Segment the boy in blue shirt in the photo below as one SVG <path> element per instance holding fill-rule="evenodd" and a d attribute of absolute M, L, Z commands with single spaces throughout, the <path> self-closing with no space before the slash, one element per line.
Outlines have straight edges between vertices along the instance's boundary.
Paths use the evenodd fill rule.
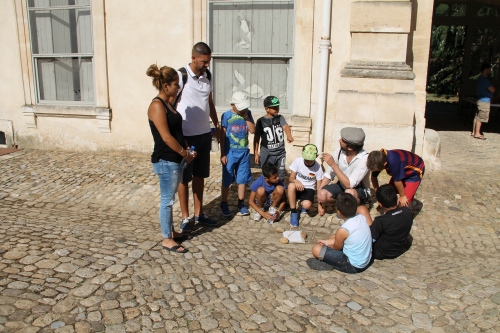
<path fill-rule="evenodd" d="M 495 92 L 495 88 L 490 82 L 487 77 L 491 72 L 491 65 L 484 62 L 481 66 L 481 73 L 477 79 L 476 92 L 478 100 L 477 101 L 477 105 L 478 111 L 474 119 L 473 128 L 471 135 L 475 138 L 482 140 L 487 140 L 481 133 L 481 127 L 482 123 L 487 123 L 489 119 L 490 109 L 490 104 L 493 97 L 493 93 Z"/>
<path fill-rule="evenodd" d="M 222 139 L 220 140 L 221 148 L 222 177 L 221 198 L 220 210 L 222 215 L 227 217 L 232 215 L 231 214 L 227 200 L 230 185 L 235 181 L 238 185 L 238 210 L 241 215 L 249 215 L 249 211 L 244 202 L 244 197 L 246 184 L 252 181 L 250 166 L 248 142 L 248 133 L 254 133 L 255 129 L 255 124 L 249 109 L 250 101 L 247 95 L 242 92 L 236 92 L 232 94 L 231 105 L 231 110 L 225 112 L 221 117 Z"/>
<path fill-rule="evenodd" d="M 372 257 L 372 237 L 370 228 L 365 217 L 361 214 L 357 214 L 358 203 L 355 197 L 348 193 L 342 193 L 338 195 L 336 200 L 337 212 L 346 222 L 327 240 L 318 240 L 318 244 L 314 245 L 312 249 L 312 253 L 315 258 L 311 258 L 306 261 L 307 265 L 312 269 L 317 270 L 330 270 L 335 269 L 343 272 L 352 274 L 361 272 L 368 268 Z"/>
<path fill-rule="evenodd" d="M 277 220 L 285 204 L 285 186 L 279 176 L 278 167 L 270 163 L 265 163 L 262 168 L 262 175 L 253 182 L 250 186 L 251 191 L 249 201 L 250 206 L 255 210 L 254 220 L 259 222 L 262 216 L 268 220 Z M 264 206 L 268 206 L 270 211 L 274 211 L 274 214 L 264 211 Z"/>

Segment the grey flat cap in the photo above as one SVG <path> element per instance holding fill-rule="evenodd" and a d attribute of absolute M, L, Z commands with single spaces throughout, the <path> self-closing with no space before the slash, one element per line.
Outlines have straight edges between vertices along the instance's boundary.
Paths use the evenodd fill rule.
<path fill-rule="evenodd" d="M 365 133 L 364 132 L 361 128 L 351 127 L 346 127 L 341 130 L 341 137 L 344 141 L 354 145 L 358 145 L 359 146 L 364 144 L 365 137 Z"/>

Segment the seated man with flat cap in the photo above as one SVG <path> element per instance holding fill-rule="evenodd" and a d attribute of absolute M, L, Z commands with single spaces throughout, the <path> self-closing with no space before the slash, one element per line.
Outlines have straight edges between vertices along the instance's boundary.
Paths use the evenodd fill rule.
<path fill-rule="evenodd" d="M 369 172 L 367 165 L 368 152 L 363 149 L 365 134 L 361 128 L 349 127 L 341 129 L 340 147 L 335 150 L 332 154 L 324 153 L 322 158 L 329 166 L 324 175 L 320 190 L 317 195 L 319 204 L 324 206 L 327 203 L 335 203 L 337 196 L 341 193 L 349 193 L 356 198 L 358 205 L 367 201 L 370 197 L 370 185 Z M 336 183 L 329 184 L 336 176 L 338 180 Z"/>

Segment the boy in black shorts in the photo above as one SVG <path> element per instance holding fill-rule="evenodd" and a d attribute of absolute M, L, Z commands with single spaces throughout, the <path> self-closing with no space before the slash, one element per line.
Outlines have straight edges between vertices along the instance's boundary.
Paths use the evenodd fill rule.
<path fill-rule="evenodd" d="M 298 227 L 299 223 L 299 214 L 296 208 L 296 201 L 301 199 L 302 211 L 304 214 L 310 209 L 314 201 L 315 191 L 315 187 L 319 191 L 321 188 L 321 181 L 323 178 L 323 172 L 320 164 L 315 161 L 318 155 L 318 151 L 316 146 L 312 144 L 307 144 L 302 151 L 302 157 L 296 158 L 290 166 L 291 173 L 289 177 L 288 194 L 289 202 L 291 210 L 290 225 L 293 227 Z M 318 210 L 322 210 L 324 208 L 318 205 Z"/>
<path fill-rule="evenodd" d="M 255 163 L 260 164 L 261 168 L 267 163 L 273 164 L 278 168 L 280 179 L 284 182 L 285 172 L 285 165 L 286 155 L 284 137 L 285 132 L 288 143 L 294 142 L 290 127 L 283 116 L 279 114 L 281 104 L 278 98 L 274 96 L 269 96 L 265 98 L 263 103 L 267 114 L 257 120 L 254 137 L 254 149 Z"/>
<path fill-rule="evenodd" d="M 408 247 L 408 239 L 413 223 L 413 216 L 410 208 L 403 206 L 398 208 L 398 198 L 395 190 L 391 185 L 387 184 L 378 188 L 376 192 L 376 197 L 381 208 L 385 211 L 384 215 L 378 216 L 372 221 L 371 217 L 367 208 L 363 206 L 358 207 L 357 213 L 364 215 L 370 228 L 373 241 L 373 258 L 379 260 L 396 258 L 406 251 Z"/>

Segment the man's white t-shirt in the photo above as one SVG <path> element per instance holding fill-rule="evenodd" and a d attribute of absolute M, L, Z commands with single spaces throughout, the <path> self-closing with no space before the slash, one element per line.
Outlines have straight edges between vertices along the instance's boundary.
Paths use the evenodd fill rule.
<path fill-rule="evenodd" d="M 304 163 L 304 159 L 301 157 L 299 157 L 294 160 L 290 166 L 290 170 L 296 172 L 296 179 L 300 181 L 304 186 L 304 188 L 307 188 L 315 190 L 316 189 L 317 181 L 321 181 L 324 176 L 323 171 L 321 167 L 317 161 L 311 167 L 307 167 Z"/>
<path fill-rule="evenodd" d="M 368 153 L 364 150 L 359 151 L 357 155 L 352 159 L 350 163 L 347 163 L 347 157 L 344 151 L 339 148 L 337 148 L 332 154 L 333 159 L 337 164 L 342 172 L 349 178 L 351 188 L 355 188 L 361 183 L 363 188 L 369 189 L 370 187 L 369 171 L 366 164 L 367 164 Z M 335 178 L 335 174 L 332 168 L 328 166 L 328 168 L 325 172 L 325 177 L 331 180 Z"/>
<path fill-rule="evenodd" d="M 211 80 L 206 77 L 205 73 L 199 76 L 194 75 L 188 63 L 185 67 L 188 77 L 185 87 L 183 87 L 182 74 L 178 70 L 180 88 L 179 92 L 183 92 L 175 109 L 183 116 L 183 132 L 184 136 L 191 136 L 209 133 L 211 131 L 210 126 L 210 117 L 209 96 L 213 89 Z"/>

